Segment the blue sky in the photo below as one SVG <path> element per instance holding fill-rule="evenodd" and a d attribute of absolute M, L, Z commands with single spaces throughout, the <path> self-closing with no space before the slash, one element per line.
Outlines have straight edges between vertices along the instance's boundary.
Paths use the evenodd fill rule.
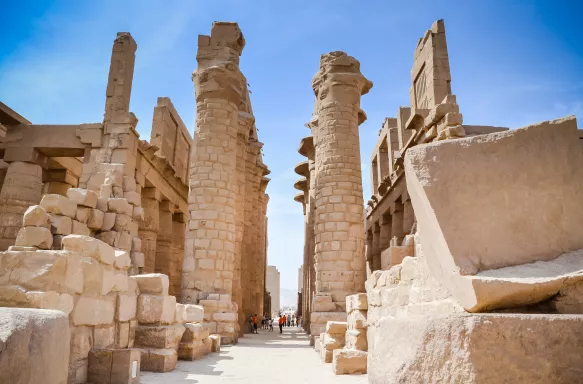
<path fill-rule="evenodd" d="M 361 101 L 369 119 L 360 127 L 365 197 L 370 196 L 368 160 L 384 117 L 395 116 L 398 106 L 407 105 L 413 54 L 417 41 L 436 19 L 445 18 L 453 87 L 466 124 L 496 125 L 513 127 L 572 114 L 583 120 L 583 41 L 580 36 L 583 1 L 534 1 L 334 1 L 211 0 L 203 1 L 42 1 L 22 0 L 18 2 L 3 1 L 3 31 L 0 37 L 0 99 L 34 123 L 67 123 L 98 122 L 102 119 L 105 89 L 112 43 L 118 31 L 130 31 L 138 44 L 131 109 L 139 118 L 138 130 L 143 138 L 149 139 L 153 108 L 159 95 L 170 97 L 191 132 L 194 128 L 195 103 L 191 73 L 196 67 L 197 34 L 208 34 L 213 20 L 238 21 L 247 41 L 240 67 L 248 80 L 260 138 L 264 143 L 264 160 L 272 171 L 269 188 L 269 262 L 280 269 L 282 288 L 295 289 L 303 252 L 303 223 L 301 206 L 293 200 L 294 165 L 303 159 L 297 152 L 298 142 L 310 132 L 304 125 L 310 118 L 313 108 L 312 77 L 318 70 L 319 54 L 341 49 L 360 60 L 362 71 L 375 85 Z"/>

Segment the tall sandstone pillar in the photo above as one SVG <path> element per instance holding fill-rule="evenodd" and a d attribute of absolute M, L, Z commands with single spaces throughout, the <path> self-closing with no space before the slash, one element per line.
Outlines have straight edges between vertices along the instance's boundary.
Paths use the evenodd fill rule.
<path fill-rule="evenodd" d="M 144 273 L 154 273 L 156 268 L 156 259 L 158 234 L 160 223 L 160 216 L 159 212 L 160 208 L 160 192 L 154 188 L 144 188 L 142 191 L 142 196 L 141 201 L 144 212 L 144 219 L 139 222 L 139 236 L 141 240 L 141 249 L 144 256 Z"/>
<path fill-rule="evenodd" d="M 312 85 L 316 95 L 316 112 L 317 120 L 311 123 L 315 149 L 316 169 L 315 197 L 316 203 L 315 228 L 315 250 L 316 294 L 311 315 L 311 334 L 316 336 L 324 332 L 327 320 L 346 320 L 345 299 L 347 295 L 364 291 L 365 269 L 364 246 L 364 228 L 362 182 L 358 127 L 365 119 L 365 114 L 360 108 L 360 97 L 368 92 L 373 85 L 360 72 L 360 65 L 357 60 L 343 52 L 332 52 L 321 56 L 319 71 L 313 79 Z"/>
<path fill-rule="evenodd" d="M 239 59 L 245 43 L 242 33 L 236 23 L 214 22 L 210 36 L 199 36 L 197 57 L 198 67 L 193 76 L 196 93 L 196 128 L 189 169 L 189 219 L 185 243 L 185 254 L 182 276 L 182 301 L 188 303 L 199 303 L 205 307 L 205 322 L 212 333 L 222 333 L 224 343 L 235 342 L 238 336 L 237 305 L 232 300 L 236 228 L 235 211 L 237 188 L 236 171 L 238 120 L 238 109 L 246 81 L 239 69 Z"/>

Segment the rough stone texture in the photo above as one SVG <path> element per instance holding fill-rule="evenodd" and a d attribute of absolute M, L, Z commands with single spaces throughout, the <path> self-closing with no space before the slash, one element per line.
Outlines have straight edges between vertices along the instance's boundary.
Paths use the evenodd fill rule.
<path fill-rule="evenodd" d="M 67 318 L 62 312 L 49 310 L 10 308 L 0 308 L 0 382 L 14 384 L 67 384 L 67 369 L 69 357 L 69 326 Z"/>
<path fill-rule="evenodd" d="M 367 373 L 367 352 L 365 351 L 346 349 L 333 350 L 333 372 L 338 375 L 347 374 L 363 374 Z"/>
<path fill-rule="evenodd" d="M 169 324 L 174 323 L 176 303 L 176 298 L 173 296 L 160 296 L 140 294 L 138 298 L 137 311 L 137 318 L 140 324 Z"/>
<path fill-rule="evenodd" d="M 49 216 L 46 211 L 42 207 L 38 205 L 34 205 L 29 207 L 24 213 L 23 220 L 23 226 L 36 226 L 49 228 Z"/>
<path fill-rule="evenodd" d="M 431 272 L 468 311 L 476 311 L 536 303 L 553 295 L 558 291 L 557 280 L 563 275 L 576 274 L 581 268 L 578 262 L 545 272 L 543 281 L 534 280 L 539 274 L 530 274 L 529 263 L 553 260 L 563 253 L 583 248 L 583 212 L 578 203 L 583 197 L 583 156 L 579 142 L 575 117 L 541 123 L 511 131 L 490 134 L 414 147 L 408 151 L 405 160 L 407 185 L 417 217 L 421 240 Z M 513 181 L 501 185 L 492 181 Z"/>
<path fill-rule="evenodd" d="M 51 232 L 45 227 L 39 227 L 32 226 L 28 227 L 22 227 L 19 231 L 16 238 L 15 245 L 18 246 L 35 247 L 41 249 L 49 249 L 52 247 L 53 239 Z"/>
<path fill-rule="evenodd" d="M 177 349 L 179 343 L 182 338 L 186 328 L 180 324 L 176 324 L 169 326 L 138 326 L 135 331 L 135 345 L 139 347 L 164 348 L 168 348 Z"/>
<path fill-rule="evenodd" d="M 141 351 L 138 349 L 96 349 L 89 352 L 88 365 L 88 382 L 91 384 L 139 384 L 140 380 L 140 369 Z M 136 374 L 131 374 L 134 369 Z"/>
<path fill-rule="evenodd" d="M 48 194 L 43 196 L 41 201 L 40 206 L 44 208 L 46 212 L 60 215 L 67 216 L 73 219 L 76 214 L 77 204 L 66 197 L 60 195 L 54 194 Z"/>
<path fill-rule="evenodd" d="M 417 383 L 440 382 L 488 383 L 514 382 L 519 383 L 574 383 L 579 381 L 583 374 L 581 359 L 583 352 L 583 316 L 563 315 L 507 314 L 461 314 L 449 316 L 394 318 L 385 318 L 380 321 L 380 331 L 374 349 L 375 353 L 369 356 L 368 376 L 371 383 Z M 491 351 L 503 351 L 505 358 Z"/>
<path fill-rule="evenodd" d="M 155 273 L 157 274 L 146 274 L 134 276 L 130 277 L 136 281 L 140 290 L 140 293 L 144 294 L 159 295 L 168 295 L 169 280 L 167 275 L 161 274 Z"/>
<path fill-rule="evenodd" d="M 178 356 L 176 350 L 172 349 L 141 349 L 141 371 L 158 372 L 169 372 L 175 369 Z"/>

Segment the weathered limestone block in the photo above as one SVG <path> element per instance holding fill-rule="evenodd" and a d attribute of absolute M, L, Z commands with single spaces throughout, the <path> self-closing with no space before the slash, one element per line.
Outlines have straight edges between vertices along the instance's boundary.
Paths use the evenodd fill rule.
<path fill-rule="evenodd" d="M 368 350 L 366 330 L 352 329 L 346 331 L 345 340 L 345 349 L 351 349 L 363 351 L 367 351 Z"/>
<path fill-rule="evenodd" d="M 76 220 L 84 224 L 87 224 L 87 222 L 91 214 L 92 209 L 88 207 L 79 206 L 78 205 L 76 214 L 75 219 Z"/>
<path fill-rule="evenodd" d="M 49 216 L 45 210 L 41 206 L 37 205 L 33 205 L 28 208 L 25 212 L 23 216 L 23 227 L 31 226 L 35 226 L 49 228 Z"/>
<path fill-rule="evenodd" d="M 169 372 L 175 369 L 178 356 L 176 350 L 172 349 L 143 349 L 141 351 L 141 370 L 152 372 Z"/>
<path fill-rule="evenodd" d="M 127 199 L 123 198 L 109 198 L 107 205 L 109 211 L 119 214 L 123 214 L 129 216 L 133 216 L 133 206 L 128 203 Z"/>
<path fill-rule="evenodd" d="M 359 294 L 350 295 L 346 297 L 346 309 L 347 313 L 351 313 L 354 310 L 367 311 L 368 307 L 367 293 L 357 293 Z"/>
<path fill-rule="evenodd" d="M 135 345 L 140 347 L 163 348 L 170 348 L 177 349 L 179 344 L 186 329 L 184 325 L 180 324 L 174 324 L 176 325 L 164 326 L 145 326 L 139 325 L 135 331 Z"/>
<path fill-rule="evenodd" d="M 103 227 L 104 221 L 104 212 L 101 211 L 97 209 L 91 209 L 90 215 L 87 219 L 86 223 L 89 228 L 93 230 L 99 230 Z"/>
<path fill-rule="evenodd" d="M 69 235 L 62 239 L 62 248 L 65 250 L 78 253 L 86 257 L 91 257 L 104 264 L 110 265 L 115 262 L 115 253 L 112 247 L 98 239 L 92 237 L 79 235 Z"/>
<path fill-rule="evenodd" d="M 347 328 L 350 329 L 365 329 L 367 326 L 367 311 L 354 310 L 348 314 L 347 319 Z"/>
<path fill-rule="evenodd" d="M 93 346 L 96 348 L 108 348 L 113 346 L 115 342 L 115 324 L 111 324 L 104 326 L 94 327 L 93 334 Z"/>
<path fill-rule="evenodd" d="M 204 313 L 204 309 L 203 307 L 199 305 L 187 304 L 186 307 L 186 315 L 185 320 L 188 322 L 194 323 L 198 323 L 203 321 Z"/>
<path fill-rule="evenodd" d="M 329 334 L 340 334 L 344 335 L 347 329 L 347 323 L 345 322 L 333 321 L 328 321 L 326 325 L 326 333 Z"/>
<path fill-rule="evenodd" d="M 46 292 L 42 291 L 29 291 L 25 294 L 30 307 L 32 308 L 45 309 L 59 309 L 59 295 L 57 292 L 51 291 Z"/>
<path fill-rule="evenodd" d="M 53 239 L 51 232 L 47 228 L 43 227 L 22 227 L 19 231 L 17 235 L 15 245 L 17 246 L 36 247 L 40 249 L 48 250 L 52 247 Z"/>
<path fill-rule="evenodd" d="M 209 332 L 207 328 L 203 324 L 199 323 L 185 323 L 184 325 L 186 329 L 182 337 L 182 341 L 185 342 L 199 341 L 205 338 L 209 337 Z"/>
<path fill-rule="evenodd" d="M 131 264 L 130 252 L 129 252 L 125 250 L 121 250 L 115 249 L 114 252 L 115 257 L 114 266 L 119 269 L 126 270 L 128 269 Z"/>
<path fill-rule="evenodd" d="M 417 146 L 407 151 L 405 162 L 407 186 L 417 218 L 420 237 L 431 273 L 467 310 L 472 312 L 532 304 L 546 299 L 556 294 L 565 278 L 579 274 L 583 267 L 576 257 L 569 257 L 567 253 L 583 248 L 583 210 L 579 203 L 583 198 L 583 159 L 574 116 L 552 121 L 548 121 L 515 130 Z"/>
<path fill-rule="evenodd" d="M 73 227 L 72 226 L 72 221 L 71 217 L 54 214 L 50 214 L 49 220 L 50 222 L 50 228 L 52 233 L 56 235 L 71 235 Z"/>
<path fill-rule="evenodd" d="M 169 280 L 167 275 L 158 273 L 154 273 L 150 274 L 145 274 L 133 276 L 130 278 L 137 282 L 139 289 L 141 294 L 156 295 L 168 295 Z"/>
<path fill-rule="evenodd" d="M 32 309 L 10 308 L 0 308 L 0 343 L 2 352 L 0 354 L 0 382 L 4 383 L 33 384 L 41 383 L 46 384 L 63 384 L 67 382 L 70 345 L 69 321 L 66 315 L 59 311 Z"/>
<path fill-rule="evenodd" d="M 70 217 L 72 220 L 76 214 L 77 204 L 66 197 L 56 194 L 47 194 L 42 197 L 42 199 L 39 205 L 44 208 L 47 213 L 51 213 Z"/>
<path fill-rule="evenodd" d="M 90 351 L 88 359 L 88 382 L 92 384 L 139 384 L 140 380 L 140 369 L 141 353 L 140 349 L 97 349 Z"/>
<path fill-rule="evenodd" d="M 116 320 L 123 322 L 131 320 L 136 317 L 137 307 L 137 296 L 134 294 L 124 294 L 120 293 L 117 297 L 116 312 Z"/>
<path fill-rule="evenodd" d="M 210 335 L 209 338 L 211 341 L 211 352 L 220 352 L 221 340 L 221 335 L 212 334 L 214 335 Z"/>
<path fill-rule="evenodd" d="M 131 252 L 130 256 L 133 265 L 139 268 L 143 268 L 145 265 L 145 257 L 143 253 L 139 252 Z"/>
<path fill-rule="evenodd" d="M 90 236 L 91 233 L 87 225 L 81 222 L 76 220 L 72 220 L 72 229 L 71 233 L 76 235 L 89 236 Z"/>
<path fill-rule="evenodd" d="M 581 357 L 583 350 L 583 316 L 549 314 L 461 314 L 457 315 L 428 317 L 422 316 L 412 316 L 404 318 L 387 317 L 381 320 L 373 352 L 369 357 L 368 373 L 370 382 L 397 383 L 461 382 L 466 383 L 500 383 L 504 382 L 529 383 L 574 383 L 579 381 L 583 372 Z M 491 351 L 504 351 L 505 359 Z"/>
<path fill-rule="evenodd" d="M 333 350 L 333 370 L 336 375 L 347 374 L 367 374 L 367 359 L 368 355 L 366 351 L 344 349 Z M 385 378 L 386 380 L 391 378 Z"/>
<path fill-rule="evenodd" d="M 73 323 L 75 326 L 84 325 L 107 325 L 112 323 L 114 319 L 115 307 L 115 300 L 105 297 L 99 298 L 88 296 L 81 296 L 78 300 L 73 313 Z"/>
<path fill-rule="evenodd" d="M 171 324 L 174 322 L 176 302 L 176 298 L 173 296 L 160 296 L 140 294 L 138 298 L 137 313 L 137 318 L 140 324 Z"/>
<path fill-rule="evenodd" d="M 116 213 L 112 212 L 105 212 L 103 216 L 102 224 L 100 230 L 103 231 L 110 231 L 112 230 L 114 225 L 115 225 Z"/>
<path fill-rule="evenodd" d="M 201 339 L 197 341 L 187 342 L 180 342 L 178 350 L 178 358 L 181 360 L 193 361 L 198 359 L 202 357 L 207 354 L 207 347 Z"/>
<path fill-rule="evenodd" d="M 69 188 L 67 191 L 67 196 L 70 200 L 78 205 L 91 208 L 96 208 L 98 196 L 96 192 L 87 189 L 79 188 Z"/>

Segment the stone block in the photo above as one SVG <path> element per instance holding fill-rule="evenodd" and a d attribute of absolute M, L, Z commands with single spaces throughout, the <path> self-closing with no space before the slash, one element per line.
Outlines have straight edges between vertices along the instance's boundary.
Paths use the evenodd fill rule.
<path fill-rule="evenodd" d="M 367 315 L 366 317 L 367 312 L 358 310 L 354 310 L 348 314 L 347 321 L 347 329 L 365 329 L 367 326 Z"/>
<path fill-rule="evenodd" d="M 348 314 L 354 310 L 367 311 L 368 307 L 367 294 L 365 293 L 357 293 L 359 294 L 350 295 L 346 297 L 346 310 Z"/>
<path fill-rule="evenodd" d="M 78 206 L 76 213 L 75 220 L 76 220 L 82 223 L 87 224 L 88 221 L 91 214 L 92 209 L 88 207 Z"/>
<path fill-rule="evenodd" d="M 74 218 L 76 214 L 77 204 L 66 197 L 56 194 L 46 194 L 41 198 L 40 206 L 44 208 L 47 213 L 51 213 L 59 215 L 67 216 L 72 219 Z"/>
<path fill-rule="evenodd" d="M 79 188 L 69 188 L 67 191 L 67 195 L 68 199 L 78 205 L 91 208 L 96 208 L 98 196 L 96 192 L 87 189 Z"/>
<path fill-rule="evenodd" d="M 137 186 L 136 184 L 136 180 L 132 177 L 124 176 L 122 182 L 122 186 L 124 191 L 136 191 Z"/>
<path fill-rule="evenodd" d="M 108 201 L 108 210 L 115 213 L 120 214 L 131 216 L 133 215 L 133 206 L 128 203 L 127 199 L 123 198 L 110 198 Z"/>
<path fill-rule="evenodd" d="M 119 249 L 115 249 L 114 252 L 115 257 L 114 266 L 119 269 L 126 270 L 128 269 L 131 264 L 131 260 L 129 251 Z"/>
<path fill-rule="evenodd" d="M 186 309 L 184 304 L 176 303 L 175 321 L 180 324 L 184 324 L 186 321 Z"/>
<path fill-rule="evenodd" d="M 71 233 L 76 235 L 89 236 L 90 236 L 91 233 L 87 225 L 81 222 L 76 220 L 72 220 L 72 229 Z"/>
<path fill-rule="evenodd" d="M 460 383 L 578 383 L 583 374 L 581 359 L 583 352 L 583 315 L 533 314 L 460 314 L 458 315 L 429 317 L 421 316 L 381 318 L 378 328 L 375 332 L 374 351 L 369 357 L 368 380 L 373 383 L 386 381 L 390 377 L 393 382 L 422 383 L 437 382 Z M 504 358 L 491 351 L 503 351 Z"/>
<path fill-rule="evenodd" d="M 333 350 L 333 370 L 336 375 L 349 374 L 367 374 L 367 361 L 368 353 L 363 351 L 343 349 Z"/>
<path fill-rule="evenodd" d="M 310 319 L 312 324 L 321 324 L 325 325 L 328 321 L 333 321 L 346 322 L 346 312 L 313 312 Z"/>
<path fill-rule="evenodd" d="M 53 238 L 51 232 L 47 228 L 43 227 L 34 227 L 22 227 L 18 232 L 15 242 L 15 246 L 35 247 L 48 250 L 52 248 Z"/>
<path fill-rule="evenodd" d="M 84 325 L 107 325 L 113 323 L 115 308 L 115 302 L 106 298 L 99 298 L 87 296 L 81 296 L 78 300 L 73 313 L 73 323 L 75 326 Z"/>
<path fill-rule="evenodd" d="M 209 331 L 203 324 L 199 323 L 184 323 L 185 331 L 182 337 L 182 341 L 185 342 L 199 341 L 205 338 L 209 337 Z"/>
<path fill-rule="evenodd" d="M 86 223 L 89 228 L 96 231 L 97 230 L 101 230 L 103 226 L 105 213 L 97 209 L 91 209 L 90 214 L 88 218 Z"/>
<path fill-rule="evenodd" d="M 214 335 L 210 335 L 209 338 L 211 341 L 211 352 L 220 352 L 221 342 L 221 335 L 213 334 Z"/>
<path fill-rule="evenodd" d="M 133 237 L 132 240 L 132 252 L 140 252 L 141 250 L 141 245 L 142 243 L 140 238 L 138 237 Z"/>
<path fill-rule="evenodd" d="M 208 350 L 205 344 L 200 340 L 199 341 L 185 342 L 180 342 L 178 349 L 178 358 L 181 360 L 193 361 L 198 359 L 206 355 Z"/>
<path fill-rule="evenodd" d="M 78 326 L 70 328 L 71 332 L 70 336 L 71 340 L 70 345 L 70 355 L 69 362 L 77 361 L 87 359 L 89 351 L 90 351 L 93 345 L 93 328 L 86 326 Z"/>
<path fill-rule="evenodd" d="M 105 212 L 103 218 L 102 226 L 100 227 L 101 231 L 111 231 L 115 223 L 116 214 L 113 212 Z"/>
<path fill-rule="evenodd" d="M 89 352 L 88 367 L 88 382 L 92 384 L 139 384 L 140 380 L 140 375 L 141 349 L 96 349 Z"/>
<path fill-rule="evenodd" d="M 138 192 L 132 191 L 128 191 L 124 192 L 123 197 L 127 199 L 128 203 L 134 206 L 140 206 L 141 204 L 141 196 Z"/>
<path fill-rule="evenodd" d="M 347 330 L 345 337 L 345 345 L 346 349 L 351 349 L 363 351 L 368 351 L 367 337 L 366 330 L 352 329 L 354 330 Z"/>
<path fill-rule="evenodd" d="M 331 334 L 340 334 L 344 335 L 346 333 L 347 327 L 347 322 L 332 321 L 328 321 L 326 325 L 326 333 Z"/>
<path fill-rule="evenodd" d="M 313 311 L 320 312 L 332 312 L 336 310 L 336 304 L 333 302 L 314 302 L 313 307 Z"/>
<path fill-rule="evenodd" d="M 145 256 L 143 253 L 139 252 L 131 252 L 130 256 L 131 258 L 132 265 L 137 266 L 135 267 L 143 268 L 145 265 Z"/>
<path fill-rule="evenodd" d="M 54 214 L 50 214 L 50 217 L 49 217 L 51 232 L 56 235 L 70 235 L 72 232 L 72 221 L 71 217 Z"/>
<path fill-rule="evenodd" d="M 158 372 L 169 372 L 175 369 L 178 356 L 176 350 L 172 349 L 141 349 L 141 371 Z"/>
<path fill-rule="evenodd" d="M 62 239 L 62 249 L 78 253 L 86 257 L 91 257 L 104 264 L 110 265 L 114 263 L 115 259 L 115 253 L 112 247 L 98 239 L 92 237 L 79 235 L 69 235 Z"/>
<path fill-rule="evenodd" d="M 134 319 L 136 317 L 137 305 L 137 296 L 133 294 L 126 294 L 120 293 L 117 298 L 116 313 L 116 320 L 124 322 Z"/>
<path fill-rule="evenodd" d="M 169 280 L 167 275 L 158 273 L 153 273 L 149 274 L 145 274 L 133 276 L 130 278 L 136 281 L 141 294 L 158 295 L 168 295 L 169 284 Z"/>
<path fill-rule="evenodd" d="M 331 351 L 337 349 L 343 348 L 345 344 L 345 334 L 334 334 L 322 333 L 320 339 L 320 348 L 325 349 Z M 326 362 L 331 362 L 330 360 Z"/>
<path fill-rule="evenodd" d="M 93 338 L 94 348 L 108 348 L 113 346 L 115 342 L 115 337 L 116 329 L 115 324 L 111 324 L 104 326 L 94 327 L 93 334 Z"/>
<path fill-rule="evenodd" d="M 49 228 L 49 216 L 47 212 L 41 206 L 37 205 L 33 205 L 28 208 L 25 212 L 23 216 L 23 226 L 33 226 L 44 227 Z"/>
<path fill-rule="evenodd" d="M 118 348 L 128 348 L 129 344 L 130 322 L 115 322 L 116 330 L 116 335 L 115 346 Z"/>
<path fill-rule="evenodd" d="M 115 222 L 113 228 L 113 230 L 120 232 L 124 231 L 128 232 L 130 231 L 130 227 L 132 223 L 132 219 L 130 216 L 123 214 L 117 214 L 115 218 Z"/>
<path fill-rule="evenodd" d="M 2 352 L 0 356 L 0 382 L 9 384 L 24 383 L 62 384 L 67 382 L 70 345 L 70 337 L 68 317 L 60 311 L 17 308 L 0 308 L 0 340 Z"/>
<path fill-rule="evenodd" d="M 174 324 L 176 325 L 164 326 L 144 326 L 140 325 L 136 327 L 135 334 L 135 345 L 140 347 L 157 348 L 170 348 L 177 349 L 180 342 L 185 331 L 185 326 L 180 324 Z"/>
<path fill-rule="evenodd" d="M 471 312 L 536 303 L 557 294 L 555 282 L 561 278 L 557 273 L 577 274 L 580 269 L 578 264 L 534 276 L 530 272 L 536 263 L 556 261 L 561 254 L 583 248 L 583 210 L 579 203 L 583 198 L 583 157 L 575 117 L 544 122 L 519 129 L 417 146 L 407 151 L 405 162 L 407 187 L 417 219 L 420 238 L 431 273 L 454 297 L 467 310 Z"/>
<path fill-rule="evenodd" d="M 174 322 L 176 299 L 174 296 L 161 296 L 140 294 L 138 298 L 137 313 L 137 318 L 140 324 L 170 324 Z"/>
<path fill-rule="evenodd" d="M 59 309 L 59 294 L 53 291 L 47 291 L 49 292 L 41 291 L 29 291 L 25 293 L 29 306 L 33 308 L 44 309 Z"/>
<path fill-rule="evenodd" d="M 129 251 L 131 250 L 132 241 L 132 237 L 129 233 L 125 232 L 117 232 L 118 236 L 115 237 L 115 239 L 114 243 L 115 247 Z"/>

